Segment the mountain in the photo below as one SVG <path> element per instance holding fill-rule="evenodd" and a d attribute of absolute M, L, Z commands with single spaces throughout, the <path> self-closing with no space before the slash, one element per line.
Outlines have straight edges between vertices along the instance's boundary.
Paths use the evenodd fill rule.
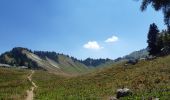
<path fill-rule="evenodd" d="M 3 64 L 7 64 L 12 66 L 28 68 L 33 69 L 40 69 L 47 70 L 51 72 L 64 73 L 70 74 L 75 73 L 79 73 L 86 72 L 93 67 L 97 67 L 103 65 L 108 62 L 113 61 L 109 59 L 93 59 L 89 58 L 85 60 L 79 60 L 73 57 L 67 56 L 69 55 L 60 54 L 55 52 L 43 51 L 34 51 L 34 52 L 26 48 L 19 47 L 15 47 L 17 48 L 14 48 L 10 51 L 4 53 L 0 55 L 0 63 Z"/>
<path fill-rule="evenodd" d="M 89 68 L 78 60 L 73 59 L 73 57 L 69 57 L 68 55 L 61 54 L 53 52 L 43 51 L 34 51 L 34 56 L 36 56 L 43 60 L 45 62 L 47 62 L 45 63 L 42 63 L 41 67 L 42 66 L 47 63 L 48 63 L 49 64 L 56 67 L 57 68 L 70 73 L 75 73 L 79 72 L 77 73 L 83 72 L 89 70 Z"/>
<path fill-rule="evenodd" d="M 35 62 L 27 57 L 27 55 L 25 51 L 32 53 L 31 51 L 25 48 L 17 47 L 19 48 L 13 48 L 11 51 L 3 53 L 4 54 L 0 55 L 0 63 L 4 64 L 8 64 L 12 66 L 27 66 L 29 68 L 39 68 L 39 67 L 36 62 Z"/>
<path fill-rule="evenodd" d="M 146 49 L 142 49 L 138 51 L 135 51 L 131 53 L 130 54 L 123 57 L 120 57 L 114 60 L 115 62 L 124 61 L 135 59 L 139 59 L 148 57 L 149 53 L 147 49 L 146 47 Z"/>
<path fill-rule="evenodd" d="M 147 57 L 149 54 L 149 53 L 147 49 L 142 49 L 138 51 L 135 51 L 131 53 L 130 54 L 125 56 L 124 58 L 127 59 L 138 59 Z"/>

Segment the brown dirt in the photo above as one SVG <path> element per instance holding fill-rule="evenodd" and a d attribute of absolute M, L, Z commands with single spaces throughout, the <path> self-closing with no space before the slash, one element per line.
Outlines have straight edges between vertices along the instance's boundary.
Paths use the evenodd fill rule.
<path fill-rule="evenodd" d="M 32 86 L 30 90 L 27 90 L 27 96 L 25 100 L 33 100 L 34 95 L 34 91 L 36 87 L 37 89 L 37 85 L 32 81 L 32 76 L 34 73 L 34 71 L 32 69 L 30 76 L 29 74 L 28 79 L 32 84 Z"/>

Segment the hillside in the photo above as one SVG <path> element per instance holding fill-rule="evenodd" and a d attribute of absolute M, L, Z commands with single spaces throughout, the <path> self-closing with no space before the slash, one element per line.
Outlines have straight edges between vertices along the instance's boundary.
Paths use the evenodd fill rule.
<path fill-rule="evenodd" d="M 79 62 L 81 62 L 87 66 L 92 67 L 97 67 L 101 66 L 110 62 L 110 63 L 114 63 L 114 61 L 110 59 L 106 58 L 108 59 L 96 59 L 88 58 L 82 61 Z"/>
<path fill-rule="evenodd" d="M 14 48 L 10 51 L 5 53 L 0 56 L 0 63 L 7 64 L 12 65 L 10 66 L 22 67 L 24 66 L 25 68 L 34 69 L 40 69 L 47 70 L 47 71 L 59 74 L 74 74 L 89 70 L 88 69 L 87 66 L 84 65 L 76 61 L 73 61 L 70 57 L 63 55 L 53 55 L 53 51 L 48 53 L 43 52 L 45 55 L 43 57 L 40 55 L 35 55 L 39 53 L 37 52 L 32 52 L 32 51 L 25 48 L 17 47 L 18 48 Z M 49 56 L 50 53 L 52 56 Z M 58 61 L 55 60 L 57 59 Z"/>
<path fill-rule="evenodd" d="M 19 67 L 24 66 L 30 68 L 39 68 L 37 64 L 35 64 L 37 63 L 28 58 L 25 52 L 26 51 L 32 53 L 31 51 L 25 48 L 23 48 L 17 47 L 19 48 L 14 48 L 10 51 L 8 51 L 0 55 L 0 63 L 3 64 L 8 64 L 12 66 L 17 66 L 17 67 L 21 66 Z"/>
<path fill-rule="evenodd" d="M 113 96 L 115 96 L 115 93 L 116 89 L 124 87 L 128 88 L 132 91 L 133 95 L 129 97 L 123 98 L 120 99 L 125 100 L 141 100 L 142 96 L 146 100 L 147 100 L 152 97 L 156 97 L 161 99 L 159 100 L 169 100 L 170 96 L 170 56 L 166 56 L 168 57 L 159 58 L 151 61 L 141 61 L 135 65 L 129 65 L 125 67 L 124 63 L 112 65 L 110 68 L 101 69 L 92 73 L 76 77 L 71 78 L 60 76 L 56 76 L 52 74 L 41 71 L 38 71 L 34 74 L 33 79 L 35 82 L 39 87 L 37 90 L 35 95 L 36 95 L 35 99 L 39 100 L 46 99 L 60 99 L 83 100 L 87 99 L 100 100 L 106 100 Z"/>
<path fill-rule="evenodd" d="M 149 53 L 147 49 L 140 49 L 142 50 L 135 51 L 129 54 L 122 57 L 120 57 L 114 60 L 116 62 L 120 62 L 134 59 L 139 59 L 148 57 Z"/>
<path fill-rule="evenodd" d="M 123 57 L 125 59 L 138 59 L 147 57 L 149 54 L 148 50 L 146 49 L 142 49 L 138 51 L 135 51 L 131 53 L 130 54 Z"/>
<path fill-rule="evenodd" d="M 132 91 L 133 95 L 128 97 L 122 98 L 119 100 L 141 100 L 142 96 L 146 100 L 151 97 L 156 97 L 161 99 L 159 100 L 169 100 L 170 96 L 170 56 L 166 56 L 168 57 L 163 57 L 152 60 L 146 61 L 139 61 L 136 65 L 132 65 L 124 66 L 124 63 L 115 64 L 106 68 L 99 69 L 94 71 L 90 73 L 79 76 L 71 77 L 61 75 L 63 74 L 58 75 L 41 70 L 36 70 L 35 73 L 32 73 L 32 81 L 39 87 L 34 90 L 34 100 L 63 100 L 67 99 L 68 100 L 87 100 L 85 99 L 94 100 L 107 100 L 111 97 L 115 96 L 115 93 L 117 89 L 124 87 L 128 88 Z M 22 100 L 26 97 L 26 90 L 30 89 L 32 84 L 28 81 L 27 77 L 30 75 L 31 71 L 27 70 L 12 68 L 0 68 L 0 99 L 5 100 L 3 99 Z"/>
<path fill-rule="evenodd" d="M 71 75 L 75 74 L 84 73 L 88 72 L 89 70 L 94 68 L 95 67 L 101 66 L 108 62 L 112 62 L 112 60 L 108 59 L 93 59 L 79 60 L 73 57 L 67 56 L 69 55 L 60 54 L 55 52 L 43 51 L 34 51 L 34 52 L 26 48 L 18 47 L 14 48 L 11 51 L 3 53 L 4 54 L 0 55 L 0 61 L 1 65 L 3 65 L 9 67 L 9 65 L 13 66 L 16 67 L 34 69 L 40 69 L 49 71 L 55 73 L 59 74 L 63 74 L 67 75 L 67 74 Z M 6 65 L 7 63 L 8 65 Z"/>

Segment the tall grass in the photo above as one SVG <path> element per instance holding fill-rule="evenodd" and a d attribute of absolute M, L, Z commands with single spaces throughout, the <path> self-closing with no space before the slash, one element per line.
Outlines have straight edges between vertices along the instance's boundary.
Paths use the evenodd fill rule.
<path fill-rule="evenodd" d="M 115 93 L 116 89 L 124 87 L 130 88 L 133 93 L 133 95 L 129 97 L 123 98 L 121 99 L 134 100 L 141 100 L 141 98 L 157 97 L 162 99 L 163 100 L 168 100 L 169 97 L 170 99 L 170 56 L 163 58 L 159 58 L 155 60 L 151 61 L 140 61 L 138 64 L 134 65 L 130 65 L 125 67 L 123 63 L 121 64 L 112 65 L 112 67 L 108 68 L 84 75 L 76 77 L 70 77 L 72 78 L 59 76 L 45 72 L 41 71 L 37 71 L 33 76 L 33 80 L 35 81 L 38 86 L 38 87 L 35 93 L 35 99 L 40 100 L 68 100 L 94 100 L 107 99 L 110 97 L 115 95 Z"/>
<path fill-rule="evenodd" d="M 0 68 L 0 100 L 23 100 L 25 98 L 26 94 L 26 90 L 27 90 L 31 87 L 31 83 L 27 80 L 27 77 L 29 73 L 29 71 L 25 70 L 14 69 L 10 68 L 9 69 L 7 68 Z"/>

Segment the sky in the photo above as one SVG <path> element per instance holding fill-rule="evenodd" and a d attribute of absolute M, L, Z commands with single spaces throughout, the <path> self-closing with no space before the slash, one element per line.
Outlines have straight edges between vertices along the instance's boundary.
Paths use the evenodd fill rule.
<path fill-rule="evenodd" d="M 33 50 L 50 51 L 54 51 L 58 53 L 63 53 L 75 57 L 79 59 L 84 59 L 88 57 L 95 58 L 109 58 L 114 59 L 128 54 L 134 51 L 142 49 L 147 47 L 147 42 L 146 44 L 148 30 L 151 23 L 156 23 L 160 30 L 165 29 L 162 12 L 156 12 L 150 7 L 144 12 L 140 12 L 140 7 L 141 1 L 129 0 L 0 0 L 0 53 L 11 50 L 14 47 L 25 47 Z"/>

